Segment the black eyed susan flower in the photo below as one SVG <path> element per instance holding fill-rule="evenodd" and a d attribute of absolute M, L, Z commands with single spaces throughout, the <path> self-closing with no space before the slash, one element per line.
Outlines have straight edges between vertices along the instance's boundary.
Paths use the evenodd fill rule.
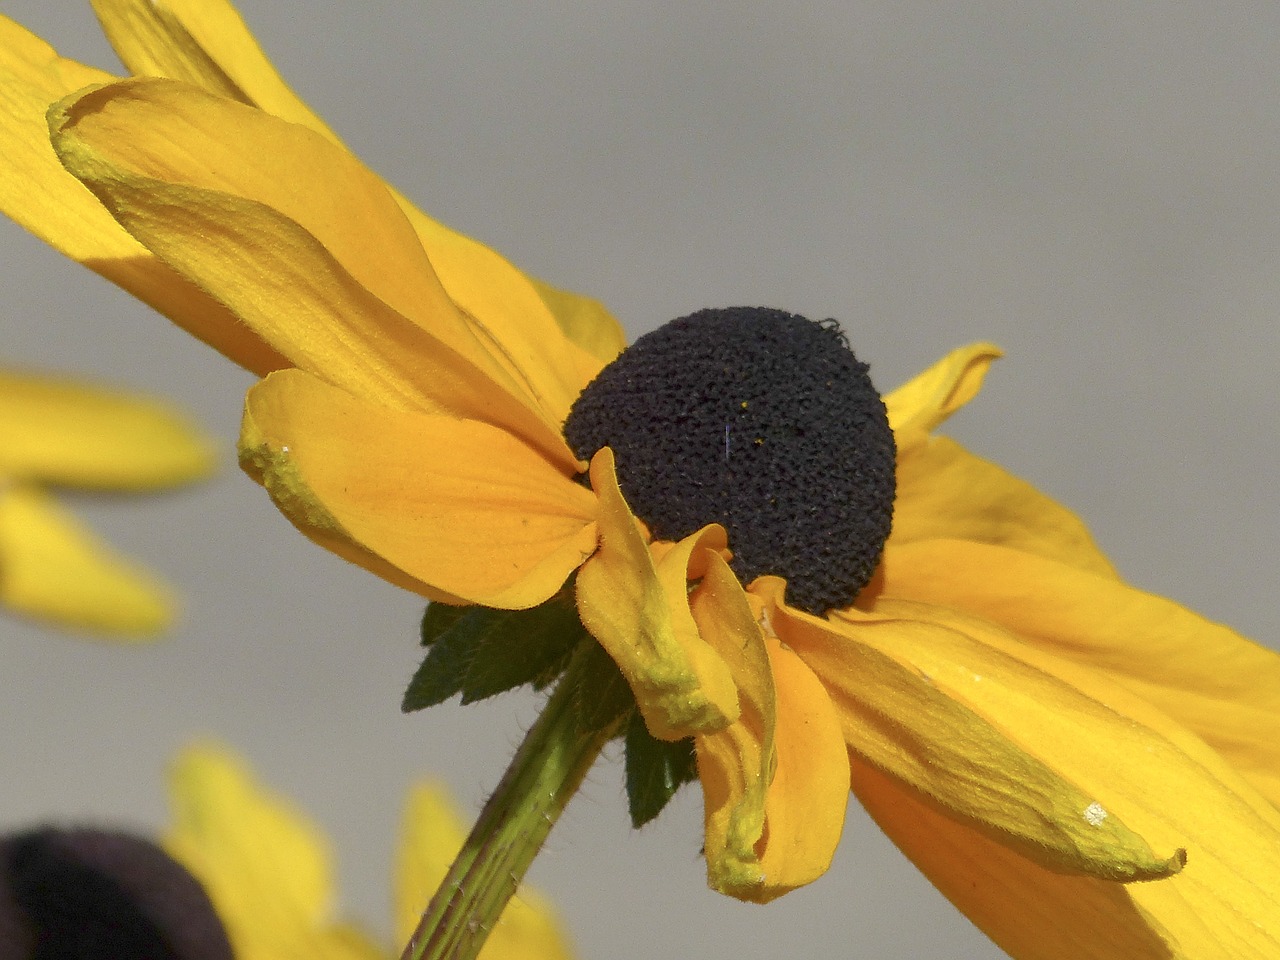
<path fill-rule="evenodd" d="M 0 370 L 0 605 L 11 611 L 49 624 L 103 636 L 137 638 L 152 636 L 172 623 L 174 604 L 170 591 L 156 578 L 99 541 L 53 497 L 51 488 L 63 487 L 96 492 L 140 493 L 179 485 L 207 476 L 214 463 L 211 443 L 190 422 L 161 402 L 67 379 Z"/>
<path fill-rule="evenodd" d="M 1280 658 L 1223 627 L 1123 583 L 1071 512 L 934 431 L 978 392 L 996 348 L 962 347 L 880 401 L 834 329 L 776 311 L 734 310 L 686 317 L 622 352 L 617 324 L 597 305 L 531 280 L 487 249 L 430 220 L 364 168 L 282 84 L 232 10 L 217 3 L 101 3 L 95 6 L 124 62 L 140 77 L 118 81 L 67 61 L 13 24 L 4 28 L 1 131 L 10 163 L 0 200 L 13 218 L 141 297 L 263 378 L 246 397 L 241 462 L 301 531 L 323 546 L 433 601 L 517 610 L 549 602 L 572 580 L 579 617 L 627 680 L 651 737 L 693 742 L 705 801 L 707 876 L 716 889 L 764 901 L 819 877 L 829 865 L 851 787 L 894 840 L 992 939 L 1018 957 L 1267 956 L 1280 950 Z M 39 117 L 49 110 L 50 151 Z"/>
<path fill-rule="evenodd" d="M 159 845 L 116 830 L 47 827 L 0 836 L 0 951 L 7 960 L 44 957 L 75 960 L 146 958 L 152 960 L 386 960 L 397 955 L 360 927 L 336 916 L 332 856 L 326 836 L 296 806 L 261 785 L 242 760 L 221 746 L 207 744 L 186 748 L 174 762 L 170 779 L 171 825 Z M 424 897 L 438 884 L 463 838 L 458 816 L 447 789 L 425 780 L 409 790 L 395 870 L 395 918 L 399 943 L 409 935 Z M 573 955 L 555 910 L 535 891 L 522 889 L 495 929 L 481 956 L 487 960 L 569 960 Z"/>

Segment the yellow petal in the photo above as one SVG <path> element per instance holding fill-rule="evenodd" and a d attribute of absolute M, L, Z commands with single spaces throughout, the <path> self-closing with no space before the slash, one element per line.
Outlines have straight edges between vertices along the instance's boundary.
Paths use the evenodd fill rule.
<path fill-rule="evenodd" d="M 393 191 L 448 292 L 494 355 L 508 360 L 511 370 L 519 372 L 529 392 L 557 426 L 562 423 L 575 399 L 600 368 L 600 362 L 566 337 L 531 280 L 492 249 L 431 219 Z"/>
<path fill-rule="evenodd" d="M 1166 599 L 1139 591 L 1118 581 L 1003 547 L 952 541 L 934 541 L 889 548 L 883 566 L 884 596 L 913 599 L 962 610 L 1000 625 L 1029 644 L 1103 672 L 1193 730 L 1275 803 L 1280 805 L 1280 656 Z"/>
<path fill-rule="evenodd" d="M 912 446 L 899 457 L 891 545 L 938 538 L 971 540 L 1002 545 L 1061 561 L 1087 571 L 1110 576 L 1115 572 L 1083 523 L 1074 513 L 993 463 L 978 458 L 947 437 L 930 437 Z"/>
<path fill-rule="evenodd" d="M 308 537 L 338 537 L 356 544 L 419 581 L 465 601 L 506 608 L 528 608 L 552 596 L 595 547 L 595 496 L 520 440 L 487 424 L 382 408 L 362 401 L 301 371 L 278 371 L 248 393 L 240 443 L 242 465 L 271 495 L 281 509 Z"/>
<path fill-rule="evenodd" d="M 566 464 L 576 463 L 559 434 L 559 425 L 534 408 L 523 389 L 487 351 L 440 288 L 411 230 L 378 181 L 348 155 L 305 129 L 168 80 L 125 81 L 66 101 L 50 114 L 62 160 L 95 189 L 122 222 L 160 256 L 212 292 L 298 366 L 378 402 L 407 409 L 439 409 L 501 424 L 533 441 Z"/>
<path fill-rule="evenodd" d="M 961 911 L 1011 956 L 1024 960 L 1169 960 L 1173 958 L 1234 958 L 1260 960 L 1280 955 L 1274 837 L 1246 837 L 1243 847 L 1236 837 L 1217 839 L 1211 825 L 1218 808 L 1201 810 L 1207 848 L 1191 844 L 1185 869 L 1174 877 L 1147 883 L 1124 884 L 1050 871 L 940 811 L 917 792 L 853 755 L 853 791 L 890 838 Z"/>
<path fill-rule="evenodd" d="M 215 464 L 212 443 L 193 424 L 167 405 L 154 400 L 75 382 L 0 371 L 0 474 L 92 488 L 139 490 L 176 485 L 207 475 Z"/>
<path fill-rule="evenodd" d="M 583 623 L 615 661 L 633 690 L 649 731 L 659 739 L 676 740 L 703 731 L 722 728 L 738 716 L 737 696 L 726 664 L 698 634 L 689 612 L 684 573 L 698 549 L 721 549 L 725 542 L 722 528 L 705 528 L 681 543 L 676 559 L 663 557 L 664 571 L 678 570 L 679 587 L 674 594 L 667 588 L 617 484 L 613 453 L 607 446 L 594 455 L 590 470 L 591 484 L 599 499 L 599 547 L 577 574 L 577 605 Z"/>
<path fill-rule="evenodd" d="M 492 350 L 524 375 L 531 391 L 557 424 L 564 419 L 573 400 L 601 365 L 591 356 L 622 334 L 616 322 L 595 302 L 562 292 L 557 303 L 549 303 L 544 289 L 490 249 L 424 215 L 411 201 L 389 187 L 425 248 L 447 292 L 474 324 Z M 279 118 L 304 125 L 340 146 L 339 138 L 287 87 L 231 5 L 218 0 L 95 0 L 95 7 L 111 41 L 132 72 L 182 79 L 213 93 L 251 104 Z M 570 317 L 563 333 L 556 321 Z"/>
<path fill-rule="evenodd" d="M 407 800 L 396 867 L 396 944 L 405 944 L 415 930 L 423 910 L 444 878 L 448 868 L 464 842 L 464 826 L 447 789 L 438 782 L 422 782 L 412 789 Z M 563 924 L 550 902 L 535 890 L 523 884 L 498 919 L 479 955 L 480 960 L 569 960 L 573 955 Z"/>
<path fill-rule="evenodd" d="M 883 397 L 898 444 L 899 454 L 929 433 L 977 395 L 990 364 L 1002 355 L 1000 348 L 988 343 L 976 343 L 953 351 L 928 369 Z"/>
<path fill-rule="evenodd" d="M 262 375 L 285 364 L 282 358 L 231 316 L 225 308 L 153 256 L 113 220 L 94 196 L 62 167 L 49 142 L 45 115 L 49 104 L 85 86 L 111 80 L 112 76 L 60 56 L 47 44 L 7 18 L 0 16 L 0 153 L 5 161 L 0 170 L 0 209 L 36 236 L 130 292 L 232 359 Z"/>
<path fill-rule="evenodd" d="M 167 77 L 196 85 L 210 92 L 254 106 L 289 122 L 303 124 L 337 142 L 337 138 L 283 81 L 233 6 L 223 0 L 90 0 L 107 37 L 127 69 L 134 75 Z"/>
<path fill-rule="evenodd" d="M 702 581 L 690 596 L 690 606 L 703 636 L 728 664 L 739 693 L 741 716 L 725 729 L 694 737 L 705 805 L 705 849 L 709 886 L 734 897 L 764 903 L 821 876 L 829 866 L 842 829 L 849 790 L 846 750 L 836 710 L 812 672 L 774 637 L 764 635 L 736 579 L 721 556 L 711 555 Z"/>
<path fill-rule="evenodd" d="M 101 543 L 47 495 L 32 487 L 11 485 L 0 491 L 0 604 L 19 613 L 66 627 L 123 639 L 147 639 L 171 626 L 175 604 L 170 591 L 154 577 Z"/>
<path fill-rule="evenodd" d="M 1181 865 L 1179 834 L 1154 820 L 1152 807 L 1165 801 L 1149 785 L 1195 774 L 1196 763 L 1161 735 L 1115 713 L 1088 691 L 1024 662 L 954 626 L 890 613 L 846 611 L 827 622 L 780 605 L 775 597 L 772 618 L 776 632 L 820 678 L 841 714 L 848 746 L 975 825 L 1049 868 L 1117 880 L 1149 879 L 1173 874 Z M 1141 836 L 1128 825 L 1135 818 L 1151 833 Z"/>
<path fill-rule="evenodd" d="M 603 364 L 611 361 L 626 347 L 626 336 L 621 326 L 604 305 L 595 300 L 557 288 L 531 277 L 531 281 L 566 336 Z"/>
<path fill-rule="evenodd" d="M 205 745 L 184 749 L 169 774 L 173 825 L 164 839 L 164 848 L 200 880 L 228 930 L 238 956 L 263 956 L 272 948 L 281 956 L 327 921 L 332 905 L 331 855 L 325 838 L 316 827 L 287 801 L 263 789 L 242 762 L 221 747 Z"/>

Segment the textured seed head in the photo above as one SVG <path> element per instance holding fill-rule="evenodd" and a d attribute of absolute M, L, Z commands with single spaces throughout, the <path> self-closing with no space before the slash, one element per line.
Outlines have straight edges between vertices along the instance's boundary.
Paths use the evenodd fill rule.
<path fill-rule="evenodd" d="M 735 572 L 745 584 L 765 573 L 786 578 L 790 604 L 814 614 L 849 605 L 874 572 L 890 529 L 895 486 L 895 446 L 883 402 L 833 320 L 817 322 L 779 310 L 741 307 L 703 310 L 672 322 L 639 338 L 600 373 L 576 401 L 565 424 L 565 435 L 578 457 L 588 459 L 603 446 L 610 446 L 616 456 L 619 484 L 631 508 L 660 540 L 677 540 L 714 521 L 727 528 Z"/>

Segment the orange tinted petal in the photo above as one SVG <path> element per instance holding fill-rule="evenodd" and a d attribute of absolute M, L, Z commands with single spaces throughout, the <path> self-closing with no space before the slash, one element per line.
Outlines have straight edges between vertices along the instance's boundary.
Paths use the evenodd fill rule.
<path fill-rule="evenodd" d="M 960 632 L 954 624 L 933 623 L 904 615 L 842 613 L 828 622 L 780 605 L 775 581 L 764 577 L 755 586 L 773 605 L 771 616 L 777 634 L 818 675 L 840 713 L 848 746 L 961 816 L 1051 869 L 1126 880 L 1164 876 L 1180 868 L 1178 833 L 1153 818 L 1140 784 L 1143 775 L 1174 777 L 1194 766 L 1158 732 L 1144 729 L 1108 712 L 1087 690 L 1014 659 L 1007 652 Z M 1139 763 L 1124 775 L 1116 774 L 1117 760 Z M 1160 767 L 1142 751 L 1165 750 Z M 1145 833 L 1134 832 L 1133 820 L 1141 820 Z"/>
<path fill-rule="evenodd" d="M 964 611 L 1001 626 L 1033 646 L 1104 672 L 1197 733 L 1274 802 L 1280 805 L 1280 656 L 1162 597 L 1144 593 L 1119 581 L 1008 548 L 957 541 L 934 541 L 889 548 L 884 563 L 884 596 L 912 599 Z"/>
<path fill-rule="evenodd" d="M 1280 954 L 1277 920 L 1280 909 L 1273 880 L 1274 841 L 1262 843 L 1258 849 L 1208 850 L 1190 849 L 1186 867 L 1176 876 L 1151 882 L 1125 884 L 1049 871 L 970 827 L 949 817 L 915 791 L 855 756 L 851 756 L 854 792 L 885 832 L 936 887 L 1004 950 L 1020 960 L 1169 960 L 1173 958 L 1268 958 Z"/>
<path fill-rule="evenodd" d="M 599 547 L 577 574 L 577 605 L 584 625 L 613 658 L 632 689 L 649 731 L 658 739 L 678 740 L 697 732 L 724 727 L 738 716 L 737 696 L 727 666 L 700 635 L 689 613 L 685 572 L 699 549 L 724 547 L 723 529 L 710 526 L 683 541 L 675 557 L 663 556 L 665 582 L 677 581 L 674 591 L 666 586 L 617 484 L 612 451 L 605 446 L 592 459 L 590 474 L 592 487 L 599 498 Z"/>
<path fill-rule="evenodd" d="M 211 291 L 298 365 L 354 392 L 391 406 L 435 410 L 498 423 L 531 440 L 568 466 L 576 462 L 559 436 L 559 426 L 540 414 L 479 343 L 438 286 L 410 228 L 379 182 L 347 154 L 309 131 L 169 80 L 134 80 L 96 90 L 63 104 L 53 122 L 63 161 L 91 184 L 120 220 L 161 257 Z M 412 308 L 415 324 L 399 310 Z"/>
<path fill-rule="evenodd" d="M 249 391 L 241 437 L 241 461 L 247 471 L 266 488 L 282 511 L 310 537 L 350 542 L 434 590 L 470 602 L 505 608 L 528 608 L 552 596 L 596 546 L 595 496 L 520 440 L 488 424 L 383 408 L 368 404 L 301 371 L 278 371 Z"/>
<path fill-rule="evenodd" d="M 730 666 L 743 708 L 739 719 L 723 730 L 694 737 L 706 811 L 706 853 L 709 885 L 746 901 L 765 902 L 816 879 L 827 870 L 842 831 L 849 789 L 846 751 L 838 714 L 818 679 L 794 653 L 763 632 L 726 562 L 716 555 L 691 597 L 691 608 L 704 635 Z"/>

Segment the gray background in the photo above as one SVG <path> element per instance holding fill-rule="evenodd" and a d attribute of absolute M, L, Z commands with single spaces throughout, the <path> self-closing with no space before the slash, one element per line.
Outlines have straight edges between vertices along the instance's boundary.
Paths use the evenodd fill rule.
<path fill-rule="evenodd" d="M 989 337 L 1008 349 L 980 399 L 954 421 L 953 434 L 1080 510 L 1128 577 L 1274 644 L 1280 630 L 1275 594 L 1280 534 L 1275 508 L 1278 263 L 1280 12 L 1274 4 L 793 2 L 276 2 L 244 0 L 241 9 L 284 74 L 369 163 L 441 219 L 492 244 L 529 270 L 604 299 L 634 335 L 700 306 L 755 302 L 841 319 L 882 388 L 894 385 L 956 344 Z M 1 819 L 8 824 L 51 815 L 158 825 L 166 817 L 160 775 L 167 757 L 193 734 L 214 733 L 246 753 L 269 781 L 301 802 L 336 839 L 344 907 L 385 929 L 392 830 L 406 782 L 426 770 L 445 776 L 472 810 L 494 782 L 537 702 L 521 694 L 402 718 L 396 703 L 414 664 L 418 602 L 304 542 L 231 462 L 245 375 L 118 291 L 0 222 L 3 359 L 103 377 L 180 399 L 225 443 L 227 469 L 202 489 L 145 502 L 75 501 L 101 532 L 170 575 L 188 597 L 184 626 L 162 647 L 124 651 L 57 636 L 9 619 L 0 624 Z M 856 808 L 829 876 L 767 908 L 739 904 L 705 890 L 700 859 L 700 793 L 688 789 L 659 821 L 637 834 L 628 829 L 618 759 L 598 765 L 532 873 L 565 911 L 584 957 L 995 957 L 996 950 L 926 884 Z M 0 7 L 77 58 L 115 68 L 86 5 L 65 0 L 11 0 Z"/>

